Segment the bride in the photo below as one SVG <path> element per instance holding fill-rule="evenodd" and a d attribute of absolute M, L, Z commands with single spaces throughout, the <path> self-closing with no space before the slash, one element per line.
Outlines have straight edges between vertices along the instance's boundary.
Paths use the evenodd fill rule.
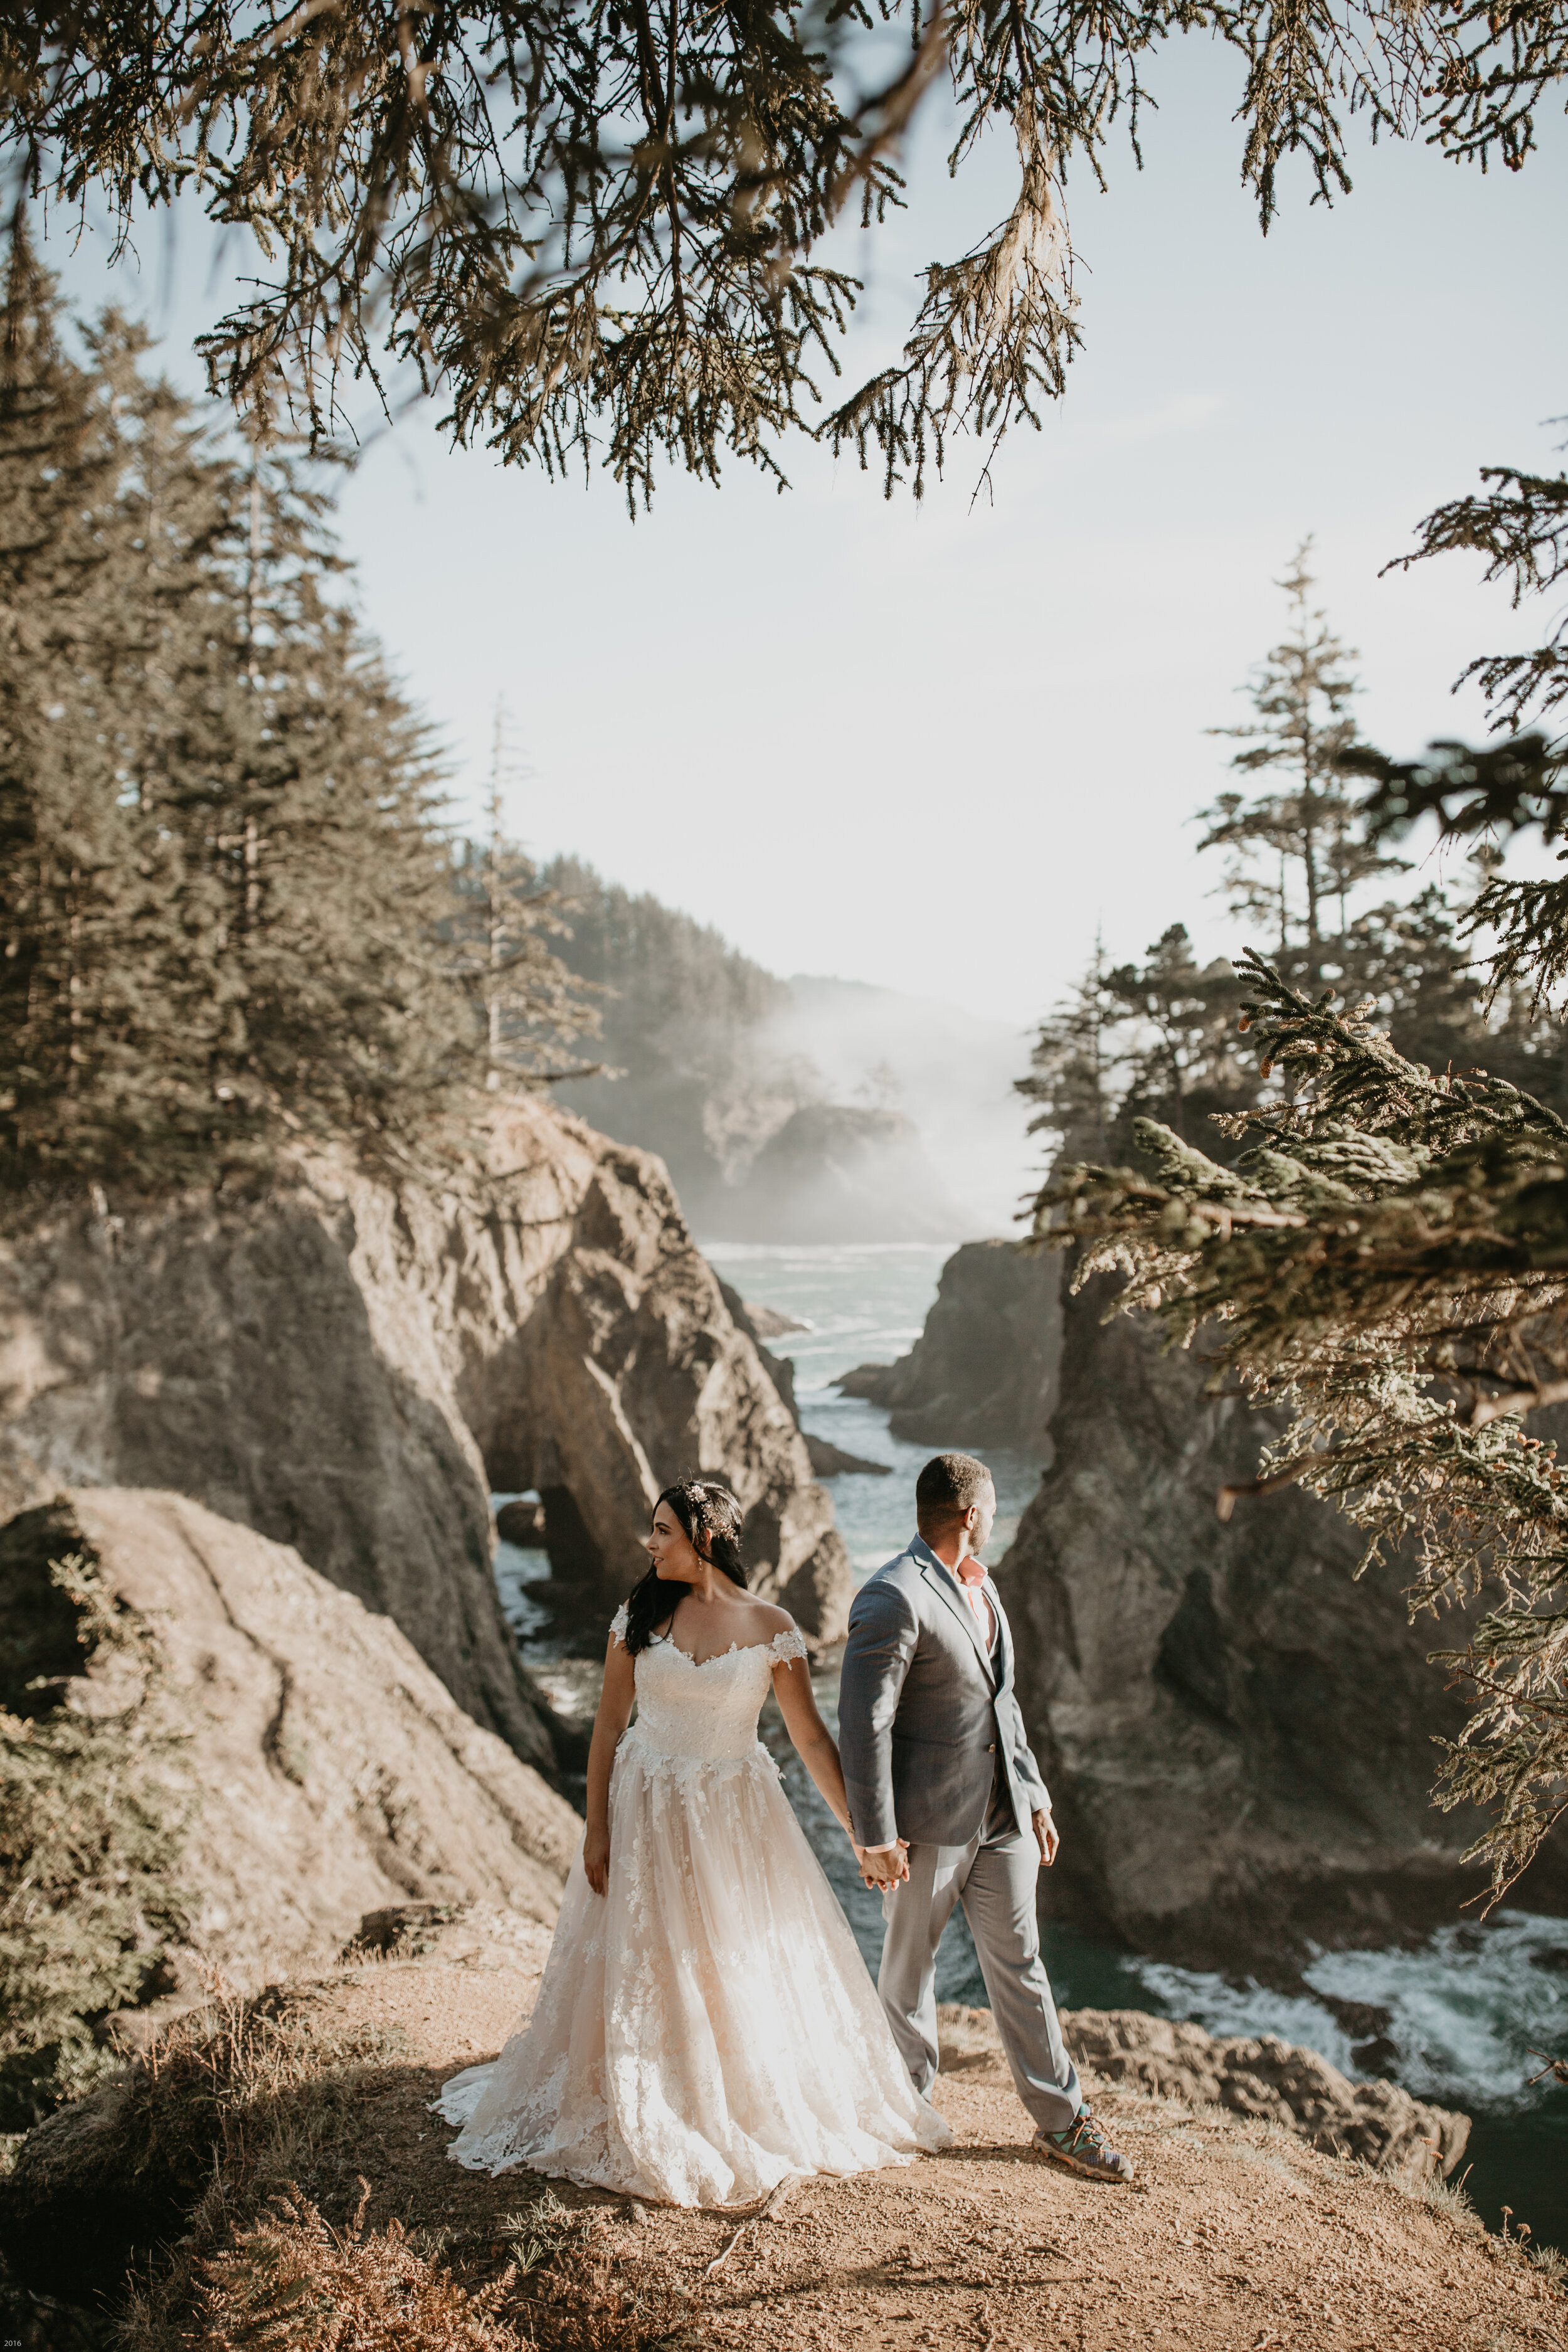
<path fill-rule="evenodd" d="M 854 2174 L 947 2143 L 948 2127 L 912 2086 L 839 1905 L 795 1816 L 755 1724 L 771 1683 L 795 1748 L 847 1835 L 850 1821 L 837 1750 L 814 1704 L 804 1641 L 786 1612 L 748 1597 L 739 1547 L 741 1511 L 730 1490 L 711 1478 L 684 1478 L 659 1496 L 646 1544 L 654 1563 L 614 1617 L 590 1751 L 584 1844 L 572 1867 L 532 2020 L 491 2063 L 466 2070 L 446 2084 L 436 2105 L 461 2130 L 448 2154 L 468 2168 L 495 2173 L 515 2165 L 640 2197 L 692 2207 L 747 2204 L 792 2174 Z"/>

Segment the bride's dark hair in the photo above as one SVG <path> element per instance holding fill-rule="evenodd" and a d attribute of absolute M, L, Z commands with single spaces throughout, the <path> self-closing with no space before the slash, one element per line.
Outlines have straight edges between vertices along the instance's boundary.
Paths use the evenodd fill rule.
<path fill-rule="evenodd" d="M 739 1547 L 743 1517 L 735 1496 L 720 1480 L 686 1476 L 662 1491 L 655 1505 L 667 1504 L 693 1545 L 742 1591 L 748 1579 Z M 627 1623 L 623 1639 L 626 1649 L 634 1656 L 649 1644 L 656 1627 L 671 1615 L 679 1598 L 652 1565 L 626 1598 Z"/>

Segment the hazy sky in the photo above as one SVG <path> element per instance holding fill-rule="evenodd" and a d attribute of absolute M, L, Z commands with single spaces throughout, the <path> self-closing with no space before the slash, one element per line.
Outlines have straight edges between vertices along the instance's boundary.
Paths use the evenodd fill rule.
<path fill-rule="evenodd" d="M 1516 615 L 1462 558 L 1379 579 L 1428 508 L 1471 487 L 1483 462 L 1547 466 L 1568 404 L 1568 333 L 1560 272 L 1568 139 L 1548 123 L 1547 152 L 1518 176 L 1454 167 L 1424 150 L 1355 142 L 1353 194 L 1329 211 L 1295 173 L 1267 241 L 1238 175 L 1237 61 L 1192 41 L 1157 69 L 1142 175 L 1121 152 L 1105 196 L 1079 173 L 1068 189 L 1087 345 L 1041 432 L 1013 435 L 994 468 L 994 498 L 972 504 L 978 456 L 962 442 L 923 506 L 805 445 L 790 451 L 784 498 L 736 465 L 719 491 L 672 476 L 635 527 L 609 478 L 563 485 L 445 447 L 423 415 L 375 440 L 342 497 L 342 529 L 366 616 L 453 747 L 460 794 L 480 780 L 496 695 L 507 696 L 533 774 L 513 797 L 513 827 L 540 855 L 567 848 L 715 924 L 769 967 L 870 979 L 1026 1023 L 1080 968 L 1100 925 L 1113 956 L 1133 955 L 1175 918 L 1216 950 L 1229 940 L 1189 815 L 1224 783 L 1228 747 L 1203 731 L 1244 715 L 1235 689 L 1279 632 L 1283 603 L 1272 584 L 1301 536 L 1315 533 L 1323 603 L 1361 657 L 1363 731 L 1400 752 L 1478 719 L 1447 688 L 1472 653 L 1536 638 L 1543 614 Z M 999 139 L 955 191 L 945 180 L 942 121 L 932 112 L 910 156 L 911 214 L 852 247 L 870 289 L 847 374 L 866 373 L 913 313 L 913 268 L 955 253 L 1009 205 L 1013 156 Z M 188 228 L 173 257 L 155 231 L 111 291 L 182 341 L 225 302 Z M 107 283 L 92 254 L 48 248 L 75 296 L 94 301 Z"/>

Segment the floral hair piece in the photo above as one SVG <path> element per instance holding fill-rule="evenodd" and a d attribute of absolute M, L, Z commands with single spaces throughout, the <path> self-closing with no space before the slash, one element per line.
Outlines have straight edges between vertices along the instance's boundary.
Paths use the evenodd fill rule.
<path fill-rule="evenodd" d="M 680 1491 L 690 1509 L 694 1525 L 708 1525 L 712 1516 L 712 1500 L 704 1487 L 695 1479 L 684 1479 L 679 1482 Z"/>

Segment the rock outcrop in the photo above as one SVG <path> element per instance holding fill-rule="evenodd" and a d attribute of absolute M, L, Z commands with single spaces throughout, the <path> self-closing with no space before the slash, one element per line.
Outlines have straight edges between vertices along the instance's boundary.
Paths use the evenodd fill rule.
<path fill-rule="evenodd" d="M 522 1549 L 541 1549 L 545 1547 L 547 1536 L 547 1517 L 542 1501 L 520 1496 L 500 1505 L 496 1513 L 497 1534 L 502 1541 Z"/>
<path fill-rule="evenodd" d="M 804 1244 L 944 1240 L 961 1235 L 972 1221 L 952 1198 L 924 1150 L 917 1128 L 900 1112 L 816 1103 L 795 1110 L 760 1149 L 742 1180 L 706 1197 L 702 1229 L 716 1237 Z"/>
<path fill-rule="evenodd" d="M 1396 1561 L 1354 1580 L 1362 1541 L 1341 1514 L 1294 1489 L 1240 1503 L 1228 1527 L 1215 1517 L 1219 1486 L 1254 1475 L 1258 1444 L 1277 1425 L 1236 1397 L 1205 1398 L 1203 1368 L 1190 1354 L 1160 1355 L 1152 1330 L 1131 1318 L 1100 1322 L 1109 1294 L 1102 1280 L 1067 1302 L 1054 1461 L 997 1573 L 1016 1637 L 1020 1701 L 1054 1797 L 1063 1843 L 1047 1891 L 1050 1910 L 1148 1953 L 1289 1976 L 1308 1943 L 1372 1944 L 1447 1917 L 1479 1882 L 1460 1862 L 1479 1820 L 1432 1808 L 1436 1738 L 1458 1733 L 1465 1707 L 1427 1654 L 1462 1637 L 1462 1622 L 1409 1624 L 1402 1591 L 1411 1574 Z M 1567 1893 L 1558 1853 L 1537 1863 L 1521 1895 L 1528 1908 L 1562 1909 Z"/>
<path fill-rule="evenodd" d="M 176 1813 L 189 1816 L 176 1876 L 190 1923 L 187 1940 L 163 1952 L 154 1990 L 174 2000 L 196 1995 L 214 1972 L 240 1991 L 332 1961 L 367 1914 L 412 1901 L 491 1905 L 550 1925 L 582 1826 L 570 1806 L 500 1738 L 464 1714 L 395 1625 L 308 1568 L 296 1551 L 169 1492 L 82 1489 L 5 1528 L 7 1584 L 0 1668 L 7 1694 L 38 1664 L 69 1669 L 48 1675 L 48 1703 L 91 1725 L 110 1719 L 152 1754 Z M 108 1595 L 142 1628 L 156 1670 L 138 1671 L 125 1644 L 101 1643 L 83 1660 L 68 1630 L 64 1659 L 41 1656 L 55 1613 L 47 1562 L 71 1549 L 87 1555 Z"/>
<path fill-rule="evenodd" d="M 1200 2027 L 1135 2011 L 1083 2010 L 1062 2012 L 1063 2033 L 1078 2066 L 1097 2083 L 1111 2083 L 1191 2105 L 1220 2106 L 1245 2119 L 1277 2124 L 1323 2154 L 1351 2156 L 1412 2186 L 1451 2175 L 1468 2146 L 1471 2120 L 1465 2115 L 1424 2103 L 1388 2081 L 1353 2084 L 1320 2054 L 1271 2036 L 1215 2038 Z M 991 2011 L 942 2003 L 937 2011 L 942 2070 L 944 2074 L 994 2063 L 1003 2054 Z"/>
<path fill-rule="evenodd" d="M 527 1757 L 545 1760 L 551 1740 L 495 1599 L 490 1489 L 542 1491 L 555 1570 L 611 1605 L 645 1565 L 639 1540 L 659 1486 L 694 1466 L 727 1475 L 748 1512 L 748 1541 L 762 1591 L 783 1599 L 814 1637 L 841 1631 L 850 1586 L 846 1556 L 798 1432 L 695 1246 L 660 1164 L 531 1099 L 497 1113 L 483 1167 L 396 1183 L 331 1157 L 307 1158 L 260 1198 L 205 1191 L 152 1205 L 104 1201 L 58 1207 L 0 1244 L 0 1516 L 44 1499 L 64 1485 L 174 1488 L 298 1551 L 311 1567 L 397 1623 L 462 1706 Z"/>
<path fill-rule="evenodd" d="M 921 1339 L 895 1364 L 858 1366 L 835 1383 L 843 1392 L 890 1409 L 890 1433 L 910 1443 L 953 1449 L 1004 1444 L 1049 1457 L 1048 1425 L 1056 1404 L 1061 1346 L 1060 1259 L 1053 1253 L 1025 1254 L 1005 1239 L 964 1244 L 946 1263 Z"/>
<path fill-rule="evenodd" d="M 804 1433 L 809 1458 L 815 1475 L 823 1479 L 844 1475 L 887 1476 L 892 1475 L 892 1465 L 854 1454 L 828 1441 L 808 1432 Z"/>
<path fill-rule="evenodd" d="M 782 1311 L 754 1301 L 742 1301 L 746 1319 L 754 1336 L 763 1342 L 795 1333 L 807 1331 L 811 1327 Z"/>
<path fill-rule="evenodd" d="M 1167 2021 L 1137 2011 L 1083 2010 L 1063 2015 L 1063 2027 L 1075 2058 L 1097 2077 L 1194 2105 L 1217 2105 L 1246 2119 L 1277 2123 L 1324 2154 L 1350 2156 L 1413 2184 L 1451 2175 L 1468 2144 L 1470 2117 L 1416 2099 L 1395 2084 L 1381 2080 L 1353 2084 L 1321 2054 L 1271 2036 L 1215 2038 L 1195 2024 Z"/>

